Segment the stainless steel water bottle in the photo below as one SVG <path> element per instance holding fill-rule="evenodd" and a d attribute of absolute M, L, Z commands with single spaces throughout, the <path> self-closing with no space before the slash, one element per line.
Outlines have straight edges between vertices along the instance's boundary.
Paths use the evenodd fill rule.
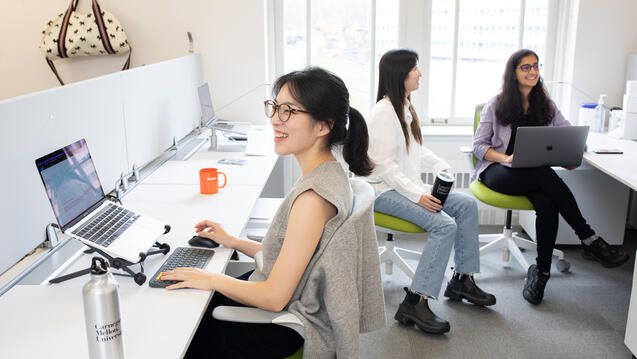
<path fill-rule="evenodd" d="M 116 359 L 125 358 L 123 344 L 118 286 L 112 275 L 108 271 L 108 265 L 102 257 L 93 257 L 90 272 L 90 281 L 83 286 L 83 298 L 88 346 L 90 359 Z"/>

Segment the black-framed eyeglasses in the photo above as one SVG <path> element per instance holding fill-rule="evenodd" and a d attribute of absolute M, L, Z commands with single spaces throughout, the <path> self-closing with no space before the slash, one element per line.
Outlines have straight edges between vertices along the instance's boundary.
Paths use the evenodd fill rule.
<path fill-rule="evenodd" d="M 527 64 L 521 65 L 520 64 L 519 69 L 524 72 L 529 72 L 531 69 L 532 68 L 537 71 L 542 67 L 542 64 L 535 63 L 537 64 Z"/>
<path fill-rule="evenodd" d="M 284 122 L 288 121 L 291 115 L 298 112 L 303 113 L 311 113 L 308 111 L 302 110 L 291 107 L 289 104 L 283 104 L 277 105 L 275 101 L 271 100 L 265 100 L 264 103 L 264 108 L 265 114 L 268 118 L 272 118 L 276 112 L 278 112 L 278 116 L 281 121 Z"/>

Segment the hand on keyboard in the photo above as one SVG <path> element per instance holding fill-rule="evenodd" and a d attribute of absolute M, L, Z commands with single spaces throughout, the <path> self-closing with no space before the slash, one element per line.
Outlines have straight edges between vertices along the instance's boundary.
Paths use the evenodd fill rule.
<path fill-rule="evenodd" d="M 216 274 L 196 268 L 176 268 L 176 269 L 162 273 L 161 280 L 175 280 L 180 281 L 165 288 L 167 289 L 191 288 L 205 290 L 213 290 L 213 281 Z"/>
<path fill-rule="evenodd" d="M 208 249 L 188 247 L 177 247 L 164 262 L 149 282 L 149 286 L 155 288 L 164 288 L 176 283 L 177 283 L 177 280 L 169 280 L 164 275 L 164 273 L 168 273 L 177 268 L 187 268 L 192 271 L 196 268 L 205 268 L 214 254 L 214 250 Z"/>

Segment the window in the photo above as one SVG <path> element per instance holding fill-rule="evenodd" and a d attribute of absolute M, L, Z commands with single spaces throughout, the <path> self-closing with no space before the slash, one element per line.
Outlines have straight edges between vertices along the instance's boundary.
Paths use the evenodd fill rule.
<path fill-rule="evenodd" d="M 375 95 L 377 80 L 377 64 L 383 53 L 392 48 L 398 47 L 398 0 L 282 0 L 282 9 L 277 13 L 282 14 L 282 43 L 281 50 L 282 56 L 277 56 L 277 75 L 304 68 L 309 65 L 320 66 L 335 73 L 344 80 L 350 92 L 350 103 L 366 116 L 375 101 Z"/>
<path fill-rule="evenodd" d="M 321 66 L 337 74 L 344 80 L 350 91 L 352 105 L 366 116 L 376 99 L 378 60 L 387 50 L 399 47 L 409 47 L 421 54 L 420 68 L 423 75 L 421 89 L 414 102 L 423 124 L 470 124 L 475 106 L 488 100 L 498 92 L 506 60 L 516 50 L 522 47 L 530 48 L 537 52 L 543 65 L 543 73 L 550 69 L 551 59 L 544 59 L 550 8 L 548 0 L 307 0 L 272 0 L 275 5 L 275 37 L 275 75 L 279 75 L 311 65 Z"/>
<path fill-rule="evenodd" d="M 428 111 L 430 123 L 449 123 L 456 124 L 471 123 L 476 105 L 487 101 L 500 90 L 505 63 L 511 54 L 521 47 L 527 47 L 537 52 L 542 63 L 544 58 L 548 19 L 548 0 L 473 0 L 469 1 L 457 0 L 433 0 L 432 4 L 430 53 Z"/>

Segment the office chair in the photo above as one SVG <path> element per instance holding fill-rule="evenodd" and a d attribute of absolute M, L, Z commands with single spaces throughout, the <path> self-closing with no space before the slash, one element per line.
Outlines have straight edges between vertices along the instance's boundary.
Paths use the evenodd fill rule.
<path fill-rule="evenodd" d="M 304 338 L 304 325 L 295 315 L 287 311 L 273 312 L 253 307 L 244 307 L 220 306 L 215 308 L 212 314 L 215 319 L 226 321 L 249 323 L 275 324 L 287 327 L 293 329 Z M 350 182 L 354 195 L 354 202 L 352 210 L 346 222 L 351 221 L 355 224 L 363 222 L 366 216 L 370 216 L 373 208 L 374 197 L 374 191 L 370 185 L 361 180 L 351 179 Z M 255 266 L 261 269 L 263 264 L 262 257 L 262 253 L 258 252 L 255 256 Z M 287 358 L 301 359 L 303 355 L 303 346 L 296 352 Z M 365 240 L 377 240 L 374 238 L 369 238 Z M 345 223 L 341 226 L 344 227 Z"/>
<path fill-rule="evenodd" d="M 419 252 L 395 246 L 394 235 L 415 234 L 426 233 L 426 231 L 413 223 L 400 218 L 374 211 L 374 218 L 376 230 L 387 234 L 385 241 L 385 246 L 379 247 L 379 255 L 381 264 L 385 263 L 385 273 L 391 276 L 393 263 L 397 264 L 399 268 L 413 280 L 415 272 L 413 268 L 407 263 L 405 259 L 419 260 L 421 256 L 421 252 Z"/>
<path fill-rule="evenodd" d="M 520 237 L 517 232 L 515 234 L 511 229 L 512 210 L 534 210 L 534 207 L 526 196 L 516 196 L 503 194 L 492 190 L 482 183 L 477 179 L 470 184 L 470 188 L 472 193 L 478 200 L 491 206 L 506 209 L 506 220 L 505 225 L 501 234 L 480 234 L 480 242 L 488 243 L 480 248 L 480 256 L 501 248 L 503 249 L 503 261 L 509 263 L 511 253 L 526 273 L 529 266 L 520 249 L 537 251 L 536 243 L 530 240 Z M 570 263 L 566 260 L 563 252 L 554 248 L 553 255 L 559 259 L 555 267 L 562 272 L 566 272 L 570 267 Z M 484 104 L 481 104 L 476 107 L 474 115 L 473 132 L 475 134 Z M 471 168 L 475 167 L 477 160 L 473 154 L 472 149 L 467 147 L 462 147 L 461 151 L 470 155 Z"/>

